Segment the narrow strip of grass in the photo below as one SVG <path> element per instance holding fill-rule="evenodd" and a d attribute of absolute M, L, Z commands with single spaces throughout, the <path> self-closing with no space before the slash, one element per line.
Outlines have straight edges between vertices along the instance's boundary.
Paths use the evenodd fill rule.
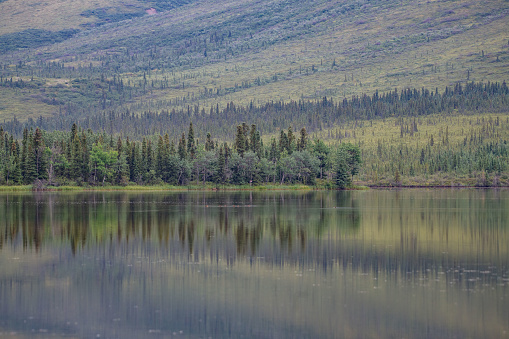
<path fill-rule="evenodd" d="M 23 185 L 19 186 L 0 186 L 0 191 L 10 192 L 25 191 L 31 191 L 32 189 L 32 185 Z"/>
<path fill-rule="evenodd" d="M 208 183 L 204 185 L 190 185 L 184 186 L 162 185 L 139 185 L 117 186 L 78 186 L 70 185 L 54 187 L 55 186 L 47 186 L 40 191 L 74 191 L 78 192 L 83 191 L 200 191 L 233 190 L 255 190 L 259 191 L 264 190 L 306 190 L 323 189 L 316 186 L 301 185 L 303 184 L 287 185 L 272 184 L 264 185 L 217 185 Z M 0 186 L 0 192 L 32 191 L 32 185 L 24 185 L 22 186 Z"/>

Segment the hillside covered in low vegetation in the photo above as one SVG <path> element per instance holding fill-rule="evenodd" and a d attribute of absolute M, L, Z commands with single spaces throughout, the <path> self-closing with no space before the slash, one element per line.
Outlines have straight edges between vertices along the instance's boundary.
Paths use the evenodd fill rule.
<path fill-rule="evenodd" d="M 507 32 L 509 8 L 507 1 L 411 1 L 403 0 L 373 1 L 296 1 L 264 0 L 146 1 L 86 0 L 76 4 L 64 0 L 59 6 L 29 0 L 0 2 L 0 123 L 3 133 L 0 183 L 7 184 L 49 180 L 50 184 L 112 185 L 204 182 L 214 184 L 309 183 L 332 187 L 338 184 L 338 164 L 342 147 L 352 147 L 360 152 L 362 166 L 356 167 L 354 181 L 367 185 L 396 186 L 508 186 L 507 154 L 509 93 L 506 82 L 509 71 L 509 36 Z M 239 125 L 248 140 L 253 125 L 259 134 L 260 148 L 237 146 Z M 39 148 L 44 167 L 55 161 L 55 166 L 32 172 L 27 162 L 34 150 Z M 179 142 L 188 146 L 189 127 L 192 123 L 196 150 L 185 156 L 178 152 Z M 297 156 L 307 157 L 306 172 L 296 171 Z M 300 149 L 297 142 L 302 127 L 309 141 Z M 75 167 L 79 148 L 83 154 L 81 175 Z M 291 130 L 296 136 L 293 146 L 284 142 Z M 352 172 L 339 187 L 351 185 Z M 172 165 L 180 168 L 172 175 L 165 174 Z M 34 138 L 42 142 L 29 148 Z"/>
<path fill-rule="evenodd" d="M 405 0 L 371 1 L 347 0 L 317 1 L 246 0 L 230 2 L 222 0 L 194 1 L 103 1 L 100 6 L 93 0 L 79 2 L 63 1 L 58 6 L 29 0 L 0 2 L 0 119 L 23 121 L 62 114 L 75 114 L 92 117 L 108 112 L 143 114 L 198 106 L 199 110 L 224 109 L 233 101 L 236 106 L 261 105 L 270 102 L 284 102 L 330 98 L 337 102 L 357 96 L 389 93 L 395 89 L 418 88 L 439 89 L 469 82 L 503 82 L 507 77 L 509 66 L 508 3 L 502 0 L 470 1 L 409 1 Z"/>

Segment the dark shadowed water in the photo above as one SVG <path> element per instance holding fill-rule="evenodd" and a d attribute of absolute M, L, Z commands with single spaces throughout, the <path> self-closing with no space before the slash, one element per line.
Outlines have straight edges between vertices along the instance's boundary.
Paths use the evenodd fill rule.
<path fill-rule="evenodd" d="M 78 193 L 0 194 L 0 337 L 17 338 L 160 338 L 175 337 L 200 338 L 509 338 L 509 190 L 431 190 L 328 192 L 300 192 Z"/>

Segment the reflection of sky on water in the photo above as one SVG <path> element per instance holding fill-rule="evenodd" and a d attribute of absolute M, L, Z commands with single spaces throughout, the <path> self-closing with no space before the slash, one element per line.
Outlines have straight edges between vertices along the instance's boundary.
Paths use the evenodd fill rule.
<path fill-rule="evenodd" d="M 0 331 L 59 336 L 139 338 L 149 336 L 226 337 L 360 337 L 503 337 L 509 322 L 508 208 L 509 194 L 505 191 L 450 190 L 414 190 L 410 191 L 329 192 L 240 192 L 40 194 L 0 195 Z"/>

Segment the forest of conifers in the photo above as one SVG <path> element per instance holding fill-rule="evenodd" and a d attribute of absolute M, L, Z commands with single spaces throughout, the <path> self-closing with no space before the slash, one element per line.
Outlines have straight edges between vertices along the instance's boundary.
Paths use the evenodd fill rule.
<path fill-rule="evenodd" d="M 50 185 L 83 184 L 94 185 L 161 184 L 186 185 L 190 183 L 240 184 L 289 183 L 315 184 L 317 178 L 331 187 L 348 187 L 356 173 L 362 181 L 372 184 L 400 185 L 404 178 L 426 178 L 438 174 L 476 179 L 468 182 L 481 186 L 497 186 L 507 184 L 509 157 L 507 139 L 509 124 L 506 114 L 509 103 L 509 90 L 505 83 L 470 83 L 439 91 L 409 89 L 382 94 L 366 95 L 336 102 L 325 97 L 320 101 L 270 102 L 263 105 L 238 106 L 231 102 L 223 109 L 217 107 L 207 112 L 197 106 L 178 111 L 147 112 L 140 115 L 117 111 L 87 115 L 67 105 L 58 116 L 22 122 L 15 120 L 2 124 L 0 135 L 0 184 L 30 184 L 39 179 Z M 377 136 L 368 126 L 391 121 L 398 126 L 398 134 L 387 140 Z M 421 131 L 425 126 L 433 126 L 441 119 L 437 132 L 423 135 Z M 447 126 L 459 114 L 463 120 Z M 2 86 L 15 86 L 16 82 L 3 81 Z M 418 134 L 424 142 L 411 143 Z M 293 132 L 292 126 L 303 126 Z M 366 134 L 372 135 L 367 143 Z"/>
<path fill-rule="evenodd" d="M 345 188 L 351 184 L 351 178 L 358 172 L 360 161 L 360 149 L 348 142 L 332 149 L 319 140 L 309 141 L 306 129 L 302 128 L 297 139 L 291 128 L 286 132 L 282 130 L 278 140 L 273 138 L 266 148 L 255 125 L 238 125 L 233 145 L 214 141 L 209 132 L 204 143 L 200 144 L 194 137 L 194 130 L 191 122 L 187 135 L 183 132 L 177 144 L 166 134 L 153 140 L 145 137 L 140 141 L 118 138 L 103 133 L 95 134 L 90 130 L 81 130 L 74 124 L 68 133 L 53 132 L 48 134 L 38 128 L 24 131 L 21 144 L 0 128 L 1 179 L 4 184 L 30 184 L 35 182 L 39 187 L 69 184 L 104 185 L 126 185 L 132 182 L 144 185 L 164 184 L 180 185 L 213 183 L 219 185 L 232 184 L 236 185 L 270 183 L 293 183 L 314 184 L 317 178 L 328 174 L 335 183 L 330 185 Z"/>

